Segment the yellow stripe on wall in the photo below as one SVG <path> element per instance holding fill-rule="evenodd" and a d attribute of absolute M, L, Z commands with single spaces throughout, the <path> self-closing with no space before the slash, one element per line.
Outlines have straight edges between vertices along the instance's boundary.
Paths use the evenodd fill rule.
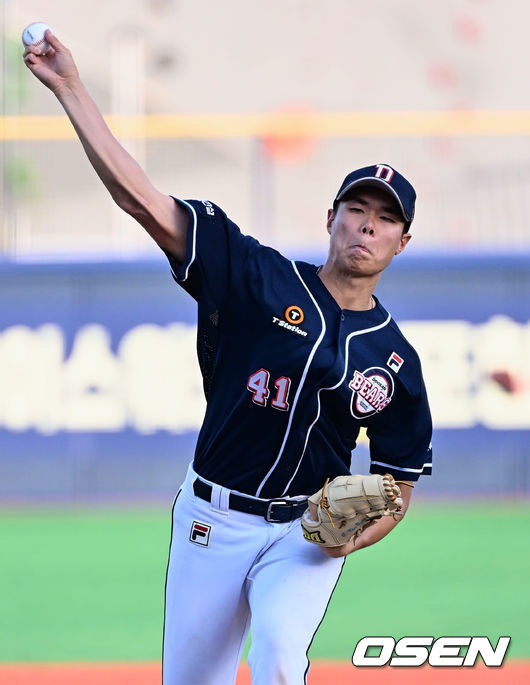
<path fill-rule="evenodd" d="M 124 138 L 169 139 L 273 137 L 387 137 L 460 136 L 530 136 L 530 111 L 469 111 L 354 112 L 334 113 L 317 112 L 305 113 L 234 114 L 207 114 L 124 116 L 106 116 L 106 121 L 117 136 Z M 0 117 L 0 140 L 7 141 L 40 140 L 68 140 L 77 138 L 73 128 L 65 115 L 50 116 L 12 116 Z"/>

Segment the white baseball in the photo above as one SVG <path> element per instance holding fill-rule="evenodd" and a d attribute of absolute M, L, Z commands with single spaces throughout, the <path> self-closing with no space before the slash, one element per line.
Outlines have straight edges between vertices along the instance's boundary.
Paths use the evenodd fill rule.
<path fill-rule="evenodd" d="M 22 41 L 25 46 L 33 46 L 38 47 L 44 55 L 50 47 L 49 43 L 45 39 L 44 35 L 46 30 L 50 29 L 48 25 L 42 22 L 36 22 L 27 26 L 22 33 Z"/>

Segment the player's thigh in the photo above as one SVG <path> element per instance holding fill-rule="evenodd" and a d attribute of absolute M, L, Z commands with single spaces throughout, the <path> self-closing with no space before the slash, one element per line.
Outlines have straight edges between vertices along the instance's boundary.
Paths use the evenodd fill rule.
<path fill-rule="evenodd" d="M 183 652 L 187 649 L 192 650 L 202 644 L 217 645 L 221 648 L 227 641 L 236 640 L 239 633 L 245 629 L 248 612 L 245 584 L 246 575 L 257 553 L 256 548 L 260 535 L 246 530 L 240 520 L 241 515 L 237 512 L 222 513 L 212 508 L 209 503 L 189 495 L 184 490 L 178 496 L 174 506 L 171 544 L 166 583 L 165 624 L 165 647 Z"/>
<path fill-rule="evenodd" d="M 325 555 L 320 548 L 305 541 L 299 529 L 299 524 L 294 523 L 286 535 L 275 542 L 260 559 L 251 572 L 248 583 L 251 614 L 251 630 L 254 642 L 258 642 L 266 649 L 301 649 L 305 652 L 324 615 L 330 598 L 339 578 L 344 562 L 343 558 L 333 559 Z"/>

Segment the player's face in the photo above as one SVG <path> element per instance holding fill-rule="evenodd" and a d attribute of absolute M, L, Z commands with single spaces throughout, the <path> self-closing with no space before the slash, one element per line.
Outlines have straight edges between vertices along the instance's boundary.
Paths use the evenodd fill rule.
<path fill-rule="evenodd" d="M 412 236 L 409 234 L 403 235 L 404 221 L 399 206 L 392 196 L 380 189 L 367 186 L 357 188 L 346 195 L 335 210 L 329 210 L 327 227 L 331 238 L 328 260 L 341 272 L 352 275 L 373 276 L 381 273 L 395 256 L 403 250 Z"/>

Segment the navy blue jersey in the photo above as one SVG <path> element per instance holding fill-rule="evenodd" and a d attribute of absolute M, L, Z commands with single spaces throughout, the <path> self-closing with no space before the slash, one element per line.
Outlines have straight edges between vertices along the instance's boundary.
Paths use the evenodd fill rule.
<path fill-rule="evenodd" d="M 370 443 L 371 473 L 390 473 L 397 479 L 416 481 L 421 474 L 431 474 L 431 419 L 418 356 L 379 301 L 370 311 L 342 310 L 319 278 L 316 265 L 286 259 L 280 253 L 243 234 L 219 207 L 207 201 L 177 201 L 189 211 L 186 258 L 182 266 L 169 255 L 174 279 L 198 302 L 198 327 L 197 350 L 208 405 L 194 456 L 194 469 L 200 476 L 234 490 L 264 498 L 313 494 L 329 478 L 349 473 L 351 458 L 361 427 L 366 427 Z"/>

